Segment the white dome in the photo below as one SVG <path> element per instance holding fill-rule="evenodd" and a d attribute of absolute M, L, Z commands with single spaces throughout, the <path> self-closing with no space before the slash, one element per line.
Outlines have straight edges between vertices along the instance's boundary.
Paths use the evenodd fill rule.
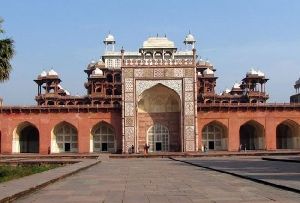
<path fill-rule="evenodd" d="M 49 77 L 50 76 L 58 76 L 58 73 L 52 69 L 48 72 Z"/>
<path fill-rule="evenodd" d="M 105 39 L 104 41 L 107 42 L 115 42 L 115 39 L 113 35 L 112 34 L 108 34 Z"/>
<path fill-rule="evenodd" d="M 208 68 L 204 70 L 203 73 L 205 75 L 214 75 L 214 71 Z"/>
<path fill-rule="evenodd" d="M 193 35 L 189 33 L 186 37 L 185 40 L 185 42 L 195 42 L 195 39 Z"/>
<path fill-rule="evenodd" d="M 99 62 L 98 60 L 97 65 L 101 65 L 105 63 L 101 60 L 103 59 L 99 59 Z"/>
<path fill-rule="evenodd" d="M 234 83 L 233 88 L 235 89 L 239 89 L 240 88 L 240 84 L 238 83 Z"/>
<path fill-rule="evenodd" d="M 59 89 L 64 90 L 63 88 L 59 83 L 58 87 Z"/>
<path fill-rule="evenodd" d="M 205 66 L 205 64 L 206 62 L 202 59 L 199 60 L 199 65 L 204 66 Z"/>
<path fill-rule="evenodd" d="M 70 92 L 66 90 L 64 90 L 67 96 L 68 95 L 69 97 L 70 93 Z"/>
<path fill-rule="evenodd" d="M 92 75 L 103 75 L 103 71 L 101 69 L 97 68 L 93 70 Z"/>
<path fill-rule="evenodd" d="M 89 63 L 93 64 L 97 63 L 93 60 Z"/>
<path fill-rule="evenodd" d="M 224 92 L 225 93 L 229 93 L 231 90 L 227 88 L 226 88 Z"/>
<path fill-rule="evenodd" d="M 212 63 L 211 64 L 209 60 L 206 60 L 205 63 L 206 66 L 213 66 Z"/>
<path fill-rule="evenodd" d="M 264 77 L 265 75 L 262 71 L 258 70 L 257 72 L 258 76 Z"/>
<path fill-rule="evenodd" d="M 145 41 L 143 43 L 143 48 L 175 48 L 175 45 L 173 41 L 171 41 L 166 37 L 150 37 Z"/>
<path fill-rule="evenodd" d="M 46 77 L 47 76 L 47 72 L 46 71 L 42 71 L 40 75 L 38 76 L 42 77 Z"/>
<path fill-rule="evenodd" d="M 258 75 L 258 72 L 252 68 L 247 72 L 246 76 L 247 74 L 247 76 L 250 75 Z"/>

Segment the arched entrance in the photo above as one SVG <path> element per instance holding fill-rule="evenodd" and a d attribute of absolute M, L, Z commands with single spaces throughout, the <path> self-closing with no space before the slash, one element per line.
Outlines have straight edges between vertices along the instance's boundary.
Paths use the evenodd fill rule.
<path fill-rule="evenodd" d="M 264 128 L 261 124 L 257 122 L 252 120 L 247 122 L 240 127 L 240 132 L 239 130 L 240 136 L 240 145 L 242 149 L 253 150 L 260 150 L 265 149 L 264 138 Z"/>
<path fill-rule="evenodd" d="M 227 128 L 221 124 L 217 122 L 211 122 L 204 127 L 202 131 L 202 143 L 203 147 L 205 147 L 210 150 L 227 150 L 228 137 L 227 134 Z"/>
<path fill-rule="evenodd" d="M 13 137 L 13 147 L 12 152 L 15 153 L 39 153 L 39 132 L 37 128 L 32 124 L 28 122 L 24 122 L 18 125 L 18 127 L 14 130 Z"/>
<path fill-rule="evenodd" d="M 52 131 L 51 142 L 51 151 L 52 153 L 71 152 L 78 152 L 78 136 L 77 129 L 71 124 L 67 122 L 61 122 L 60 124 L 56 125 Z"/>
<path fill-rule="evenodd" d="M 145 143 L 153 143 L 153 145 L 150 151 L 180 151 L 182 142 L 181 137 L 181 105 L 180 98 L 178 94 L 173 90 L 159 83 L 156 85 L 144 91 L 138 98 L 137 125 L 138 131 L 137 136 L 138 150 L 143 151 Z M 161 135 L 168 135 L 163 138 L 168 140 L 168 144 L 158 136 L 157 138 L 156 134 L 159 134 L 159 130 L 163 131 Z M 155 144 L 156 140 L 158 144 Z"/>
<path fill-rule="evenodd" d="M 276 129 L 276 143 L 277 149 L 299 149 L 300 147 L 300 136 L 299 125 L 295 122 L 290 120 L 286 120 L 278 125 Z"/>
<path fill-rule="evenodd" d="M 154 152 L 161 151 L 165 152 L 169 151 L 169 131 L 167 127 L 162 125 L 158 123 L 156 123 L 148 129 L 147 136 L 147 142 L 150 147 L 149 150 L 150 152 Z"/>
<path fill-rule="evenodd" d="M 91 140 L 90 144 L 91 148 L 90 151 L 93 152 L 108 152 L 115 153 L 116 151 L 116 146 L 115 133 L 114 128 L 110 125 L 104 122 L 101 122 L 96 125 L 93 128 L 91 132 Z"/>

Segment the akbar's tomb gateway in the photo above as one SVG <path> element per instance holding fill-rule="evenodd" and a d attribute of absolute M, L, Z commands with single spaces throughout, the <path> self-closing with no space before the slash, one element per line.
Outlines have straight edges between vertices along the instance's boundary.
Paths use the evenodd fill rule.
<path fill-rule="evenodd" d="M 150 152 L 192 152 L 199 151 L 205 147 L 210 150 L 238 151 L 240 148 L 253 150 L 300 149 L 300 112 L 299 93 L 300 81 L 295 84 L 296 94 L 291 97 L 291 103 L 285 104 L 277 104 L 267 103 L 268 96 L 265 85 L 268 80 L 263 72 L 259 70 L 251 69 L 239 83 L 235 83 L 231 89 L 227 89 L 219 95 L 215 91 L 216 84 L 215 67 L 208 61 L 197 58 L 194 35 L 188 34 L 183 42 L 186 46 L 186 51 L 178 51 L 173 42 L 164 37 L 151 37 L 146 40 L 138 52 L 114 51 L 115 40 L 113 35 L 109 34 L 104 40 L 105 48 L 105 53 L 99 61 L 92 61 L 84 71 L 87 75 L 87 81 L 84 85 L 87 90 L 86 96 L 73 96 L 66 90 L 62 86 L 60 77 L 54 70 L 44 71 L 34 80 L 38 87 L 38 93 L 36 97 L 37 105 L 24 107 L 10 106 L 0 106 L 0 152 L 4 154 L 19 153 L 61 153 L 65 152 L 86 153 L 99 152 L 128 153 L 133 145 L 135 153 L 143 151 L 145 144 L 150 146 Z"/>

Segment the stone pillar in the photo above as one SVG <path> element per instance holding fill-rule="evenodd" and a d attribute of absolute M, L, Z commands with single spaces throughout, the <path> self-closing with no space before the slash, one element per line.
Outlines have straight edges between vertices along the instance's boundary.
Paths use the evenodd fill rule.
<path fill-rule="evenodd" d="M 89 153 L 90 151 L 90 130 L 91 128 L 89 122 L 87 122 L 83 120 L 80 120 L 79 119 L 77 128 L 78 132 L 78 153 Z"/>
<path fill-rule="evenodd" d="M 231 118 L 229 119 L 228 132 L 228 151 L 237 151 L 239 150 L 240 142 L 239 130 L 240 128 L 240 123 L 237 118 Z"/>
<path fill-rule="evenodd" d="M 276 145 L 276 132 L 277 124 L 276 120 L 270 117 L 271 118 L 266 119 L 265 134 L 265 145 L 267 150 L 276 150 L 277 146 Z"/>
<path fill-rule="evenodd" d="M 39 133 L 39 153 L 42 154 L 48 154 L 48 152 L 49 150 L 51 154 L 51 139 L 52 129 L 54 126 L 50 124 L 49 119 L 41 119 L 40 123 L 38 127 Z"/>
<path fill-rule="evenodd" d="M 13 128 L 11 131 L 11 136 L 8 134 L 10 134 L 9 132 L 10 128 L 8 127 L 3 127 L 1 130 L 1 154 L 11 154 L 12 152 L 12 136 Z"/>

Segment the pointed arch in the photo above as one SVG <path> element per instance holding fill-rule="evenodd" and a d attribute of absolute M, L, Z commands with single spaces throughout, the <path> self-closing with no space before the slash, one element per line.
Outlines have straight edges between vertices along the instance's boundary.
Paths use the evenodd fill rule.
<path fill-rule="evenodd" d="M 142 93 L 138 98 L 138 111 L 141 112 L 146 112 L 150 113 L 159 112 L 179 112 L 181 108 L 180 107 L 180 97 L 177 92 L 170 88 L 160 83 L 157 84 L 142 92 Z"/>
<path fill-rule="evenodd" d="M 17 125 L 13 132 L 12 151 L 12 153 L 39 153 L 39 131 L 37 127 L 33 123 L 26 121 L 24 121 Z"/>
<path fill-rule="evenodd" d="M 115 153 L 116 151 L 116 138 L 115 131 L 114 127 L 110 124 L 104 121 L 100 121 L 92 127 L 90 134 L 90 152 L 106 152 Z"/>
<path fill-rule="evenodd" d="M 70 123 L 65 121 L 59 122 L 61 123 L 56 124 L 52 130 L 51 137 L 51 153 L 74 152 L 78 152 L 78 131 L 76 127 Z"/>
<path fill-rule="evenodd" d="M 240 136 L 240 147 L 241 149 L 254 150 L 261 150 L 265 149 L 265 131 L 264 126 L 260 123 L 254 120 L 250 120 L 241 125 L 240 128 L 239 132 Z"/>
<path fill-rule="evenodd" d="M 202 146 L 210 150 L 227 150 L 228 148 L 228 128 L 222 123 L 216 120 L 214 120 L 207 124 L 202 128 Z"/>
<path fill-rule="evenodd" d="M 276 130 L 276 145 L 277 149 L 299 149 L 300 147 L 300 127 L 298 123 L 292 120 L 288 119 L 286 119 L 277 125 Z"/>

